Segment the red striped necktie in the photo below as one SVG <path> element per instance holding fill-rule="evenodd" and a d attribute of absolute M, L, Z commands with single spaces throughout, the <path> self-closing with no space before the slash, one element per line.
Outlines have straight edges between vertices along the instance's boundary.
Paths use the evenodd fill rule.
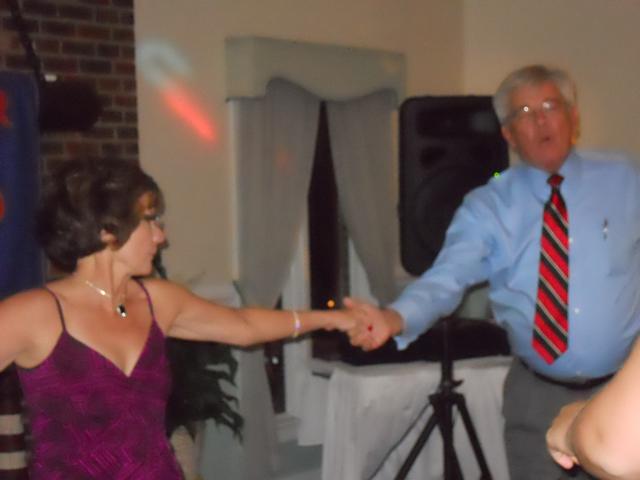
<path fill-rule="evenodd" d="M 567 349 L 568 337 L 568 317 L 567 313 L 568 303 L 569 258 L 568 241 L 568 215 L 565 203 L 561 195 L 559 188 L 563 180 L 562 176 L 555 174 L 549 177 L 548 182 L 551 187 L 551 195 L 544 208 L 541 241 L 541 250 L 539 270 L 539 278 L 532 346 L 548 364 L 552 363 Z"/>

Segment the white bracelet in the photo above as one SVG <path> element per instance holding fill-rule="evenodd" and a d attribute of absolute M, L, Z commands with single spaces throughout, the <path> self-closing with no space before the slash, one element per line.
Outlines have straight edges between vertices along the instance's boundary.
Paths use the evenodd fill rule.
<path fill-rule="evenodd" d="M 296 310 L 292 310 L 293 319 L 294 323 L 294 330 L 292 334 L 292 338 L 295 339 L 299 336 L 301 327 L 301 322 L 298 314 Z"/>

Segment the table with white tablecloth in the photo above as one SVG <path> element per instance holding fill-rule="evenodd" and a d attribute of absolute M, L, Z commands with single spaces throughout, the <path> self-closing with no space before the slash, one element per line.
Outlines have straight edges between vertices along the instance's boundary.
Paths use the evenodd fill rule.
<path fill-rule="evenodd" d="M 322 480 L 385 480 L 394 478 L 432 413 L 428 396 L 438 390 L 441 374 L 440 364 L 436 362 L 414 362 L 412 363 L 368 366 L 336 365 L 329 381 L 327 411 L 323 447 Z M 511 361 L 511 357 L 485 357 L 455 361 L 453 370 L 455 379 L 463 381 L 456 391 L 464 395 L 470 415 L 494 480 L 508 480 L 508 475 L 503 438 L 502 397 L 502 386 Z M 439 430 L 435 428 L 408 475 L 408 480 L 434 480 L 443 478 L 442 442 Z M 460 415 L 454 407 L 454 444 L 465 479 L 479 478 L 480 471 Z"/>

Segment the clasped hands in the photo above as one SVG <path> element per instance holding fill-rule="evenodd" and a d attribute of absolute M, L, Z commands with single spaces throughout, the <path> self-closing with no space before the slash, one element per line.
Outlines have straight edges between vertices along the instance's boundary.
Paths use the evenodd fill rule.
<path fill-rule="evenodd" d="M 365 351 L 373 350 L 383 345 L 390 337 L 399 333 L 402 329 L 402 319 L 398 313 L 390 309 L 381 309 L 366 302 L 347 297 L 343 300 L 344 308 L 343 312 L 348 316 L 350 321 L 347 328 L 341 328 L 349 337 L 351 345 L 362 348 Z"/>

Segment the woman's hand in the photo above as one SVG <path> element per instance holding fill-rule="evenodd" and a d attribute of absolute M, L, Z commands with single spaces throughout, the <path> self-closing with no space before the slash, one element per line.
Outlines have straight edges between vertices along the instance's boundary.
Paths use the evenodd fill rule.
<path fill-rule="evenodd" d="M 347 309 L 338 309 L 323 311 L 328 317 L 329 321 L 323 329 L 328 331 L 332 330 L 337 330 L 343 332 L 347 332 L 355 328 L 357 324 L 357 320 L 351 311 Z"/>
<path fill-rule="evenodd" d="M 571 427 L 575 419 L 585 406 L 586 402 L 575 402 L 564 406 L 553 421 L 546 435 L 547 448 L 553 459 L 561 466 L 566 469 L 571 468 L 579 463 L 573 451 L 569 437 Z"/>

